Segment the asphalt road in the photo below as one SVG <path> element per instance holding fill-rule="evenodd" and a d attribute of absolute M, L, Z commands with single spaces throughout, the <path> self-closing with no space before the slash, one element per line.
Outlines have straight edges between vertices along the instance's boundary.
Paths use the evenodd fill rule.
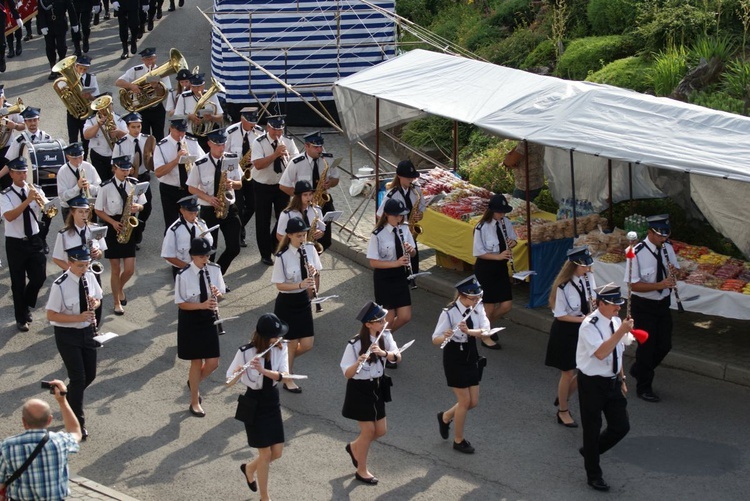
<path fill-rule="evenodd" d="M 400 341 L 417 340 L 394 375 L 393 402 L 387 406 L 389 433 L 370 449 L 370 469 L 382 480 L 376 488 L 357 483 L 343 445 L 356 437 L 357 424 L 340 416 L 345 382 L 338 365 L 347 340 L 358 330 L 355 314 L 372 293 L 371 272 L 330 252 L 324 255 L 323 293 L 339 294 L 340 300 L 326 303 L 324 313 L 315 316 L 316 346 L 296 364 L 297 372 L 309 375 L 301 395 L 281 394 L 287 441 L 283 457 L 271 467 L 271 494 L 275 500 L 379 499 L 492 500 L 588 500 L 602 497 L 586 487 L 582 461 L 577 451 L 582 432 L 557 425 L 553 410 L 557 373 L 543 365 L 546 334 L 507 323 L 501 352 L 489 352 L 479 406 L 469 414 L 466 436 L 478 450 L 472 457 L 459 454 L 439 437 L 435 413 L 452 405 L 452 394 L 443 381 L 440 351 L 428 341 L 441 307 L 448 301 L 421 289 L 413 293 L 414 321 L 397 334 Z M 72 462 L 72 471 L 142 500 L 247 499 L 249 492 L 237 467 L 252 458 L 241 423 L 232 419 L 240 386 L 225 390 L 223 373 L 237 346 L 245 343 L 260 313 L 272 310 L 275 293 L 270 283 L 271 269 L 261 264 L 253 246 L 243 250 L 226 277 L 232 291 L 221 305 L 221 316 L 241 316 L 225 325 L 228 334 L 221 339 L 222 359 L 219 370 L 201 386 L 207 418 L 199 419 L 188 415 L 187 363 L 176 358 L 176 316 L 169 269 L 158 256 L 161 240 L 161 211 L 157 206 L 142 249 L 138 254 L 138 272 L 127 290 L 126 316 L 114 318 L 111 299 L 105 299 L 105 328 L 121 335 L 99 351 L 98 378 L 86 392 L 87 425 L 92 436 Z M 665 402 L 655 405 L 630 398 L 631 433 L 603 459 L 605 477 L 614 489 L 607 496 L 615 499 L 747 500 L 750 472 L 748 468 L 750 389 L 666 368 L 659 373 L 658 385 Z M 65 375 L 50 328 L 43 319 L 46 287 L 29 334 L 15 332 L 7 269 L 0 272 L 0 371 L 0 435 L 7 436 L 20 430 L 20 406 L 25 398 L 42 395 L 38 381 Z M 3 78 L 8 96 L 42 108 L 41 129 L 64 138 L 64 111 L 46 79 L 48 72 L 41 39 L 25 44 L 22 59 L 11 59 Z M 192 4 L 165 17 L 139 45 L 181 49 L 190 64 L 208 69 L 208 25 Z M 104 91 L 135 59 L 122 63 L 114 19 L 95 29 L 96 40 L 92 42 L 93 68 Z M 50 262 L 47 285 L 60 273 Z M 255 241 L 251 222 L 248 242 Z M 572 403 L 573 415 L 578 418 L 577 403 Z"/>

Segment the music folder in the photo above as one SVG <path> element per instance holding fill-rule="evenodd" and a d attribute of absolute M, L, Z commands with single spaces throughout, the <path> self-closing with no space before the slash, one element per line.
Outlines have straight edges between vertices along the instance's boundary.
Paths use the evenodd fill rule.
<path fill-rule="evenodd" d="M 226 153 L 222 162 L 222 172 L 227 171 L 231 171 L 239 168 L 239 156 L 234 153 Z"/>
<path fill-rule="evenodd" d="M 134 198 L 141 196 L 141 195 L 145 194 L 150 185 L 149 182 L 141 182 L 136 185 L 134 194 Z"/>
<path fill-rule="evenodd" d="M 323 220 L 324 223 L 329 223 L 334 222 L 340 218 L 343 213 L 342 211 L 330 211 L 324 215 Z"/>
<path fill-rule="evenodd" d="M 179 158 L 178 163 L 179 164 L 194 163 L 199 157 L 196 155 L 191 155 L 187 154 L 189 155 L 184 155 Z"/>

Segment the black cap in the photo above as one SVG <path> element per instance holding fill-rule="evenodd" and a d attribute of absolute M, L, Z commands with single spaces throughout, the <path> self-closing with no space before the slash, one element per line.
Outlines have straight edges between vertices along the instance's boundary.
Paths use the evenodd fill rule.
<path fill-rule="evenodd" d="M 204 85 L 205 83 L 205 73 L 198 73 L 191 76 L 190 82 L 192 86 L 197 86 Z"/>
<path fill-rule="evenodd" d="M 83 156 L 84 152 L 83 145 L 79 142 L 74 142 L 64 148 L 65 154 L 69 156 L 76 157 Z"/>
<path fill-rule="evenodd" d="M 388 311 L 373 301 L 368 301 L 361 309 L 359 313 L 357 314 L 356 319 L 363 323 L 366 323 L 375 321 L 385 317 L 387 315 Z"/>
<path fill-rule="evenodd" d="M 303 137 L 305 143 L 309 143 L 316 146 L 324 146 L 324 139 L 320 130 L 309 133 Z"/>
<path fill-rule="evenodd" d="M 240 110 L 241 117 L 248 121 L 252 123 L 256 123 L 258 118 L 258 107 L 245 107 Z"/>
<path fill-rule="evenodd" d="M 501 194 L 496 194 L 491 197 L 488 208 L 494 212 L 504 213 L 508 213 L 512 212 L 513 208 L 507 202 L 506 198 Z"/>
<path fill-rule="evenodd" d="M 272 338 L 285 335 L 289 331 L 289 327 L 287 323 L 280 319 L 274 313 L 268 313 L 261 315 L 256 325 L 256 331 L 261 337 L 268 338 Z"/>
<path fill-rule="evenodd" d="M 90 207 L 90 204 L 87 198 L 81 195 L 78 195 L 66 201 L 70 209 L 86 209 Z"/>
<path fill-rule="evenodd" d="M 468 296 L 480 296 L 484 293 L 474 274 L 455 284 L 454 288 L 455 287 L 459 293 Z"/>
<path fill-rule="evenodd" d="M 121 156 L 112 158 L 112 164 L 119 168 L 119 169 L 128 170 L 132 168 L 132 164 L 129 156 L 125 155 Z"/>
<path fill-rule="evenodd" d="M 610 304 L 617 305 L 621 305 L 625 303 L 625 299 L 621 297 L 620 287 L 613 284 L 608 284 L 601 287 L 595 289 L 596 297 L 600 300 Z"/>
<path fill-rule="evenodd" d="M 64 250 L 67 254 L 70 261 L 90 261 L 91 259 L 90 251 L 88 245 L 82 245 L 74 247 Z"/>
<path fill-rule="evenodd" d="M 183 68 L 178 71 L 176 75 L 176 80 L 178 81 L 185 80 L 189 80 L 191 79 L 193 75 L 190 71 L 191 70 L 185 69 Z"/>
<path fill-rule="evenodd" d="M 206 138 L 218 145 L 222 145 L 226 143 L 227 139 L 226 133 L 224 129 L 219 129 L 209 133 Z"/>
<path fill-rule="evenodd" d="M 198 212 L 199 210 L 198 197 L 194 195 L 190 195 L 192 196 L 187 196 L 180 199 L 177 202 L 180 208 L 187 210 L 191 212 Z"/>
<path fill-rule="evenodd" d="M 577 265 L 582 266 L 591 266 L 593 263 L 593 259 L 591 255 L 587 246 L 583 246 L 574 248 L 567 251 L 567 256 L 568 260 Z"/>
<path fill-rule="evenodd" d="M 278 130 L 284 128 L 285 124 L 285 115 L 276 115 L 274 116 L 269 116 L 267 119 L 267 123 L 270 127 Z"/>
<path fill-rule="evenodd" d="M 139 52 L 139 54 L 142 58 L 151 57 L 156 55 L 156 48 L 151 47 L 149 48 L 145 48 Z"/>
<path fill-rule="evenodd" d="M 79 57 L 78 55 L 75 64 L 81 65 L 84 66 L 90 66 L 91 64 L 91 59 L 89 56 L 85 55 L 80 55 Z"/>
<path fill-rule="evenodd" d="M 39 118 L 41 112 L 40 108 L 31 107 L 27 107 L 22 113 L 21 111 L 21 116 L 26 120 L 35 118 Z"/>
<path fill-rule="evenodd" d="M 301 218 L 297 217 L 293 217 L 288 220 L 286 229 L 286 233 L 289 234 L 300 233 L 298 232 L 308 231 L 310 228 Z"/>
<path fill-rule="evenodd" d="M 664 214 L 647 217 L 648 227 L 661 236 L 668 237 L 671 231 L 670 223 L 668 214 Z"/>
<path fill-rule="evenodd" d="M 303 193 L 315 191 L 310 181 L 304 180 L 300 180 L 295 183 L 294 190 L 294 195 L 298 195 Z"/>
<path fill-rule="evenodd" d="M 212 250 L 211 245 L 207 239 L 202 237 L 198 237 L 191 240 L 191 245 L 188 253 L 192 256 L 195 255 L 202 256 L 210 254 Z"/>
<path fill-rule="evenodd" d="M 186 116 L 181 115 L 175 115 L 170 120 L 170 127 L 174 128 L 181 132 L 186 132 L 188 124 Z"/>
<path fill-rule="evenodd" d="M 396 174 L 400 177 L 408 178 L 412 179 L 420 177 L 420 176 L 415 167 L 409 159 L 400 161 L 397 167 Z"/>
<path fill-rule="evenodd" d="M 123 121 L 124 121 L 128 124 L 134 122 L 142 122 L 142 117 L 140 113 L 136 112 L 131 112 L 122 117 Z"/>
<path fill-rule="evenodd" d="M 408 214 L 408 210 L 405 204 L 400 200 L 390 198 L 385 202 L 383 212 L 388 215 L 403 215 Z"/>
<path fill-rule="evenodd" d="M 7 163 L 7 167 L 11 170 L 16 171 L 27 171 L 27 165 L 26 161 L 24 157 L 19 157 Z"/>

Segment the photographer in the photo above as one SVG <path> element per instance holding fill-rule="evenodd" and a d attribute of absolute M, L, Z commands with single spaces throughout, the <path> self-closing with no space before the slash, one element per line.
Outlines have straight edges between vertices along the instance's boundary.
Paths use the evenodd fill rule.
<path fill-rule="evenodd" d="M 67 388 L 61 380 L 51 380 L 48 385 L 60 407 L 65 432 L 50 432 L 46 429 L 52 422 L 52 412 L 48 403 L 39 399 L 31 399 L 25 402 L 22 409 L 22 421 L 25 431 L 0 442 L 0 478 L 6 479 L 7 484 L 0 485 L 7 488 L 6 497 L 18 501 L 24 501 L 38 499 L 61 500 L 70 495 L 68 461 L 69 454 L 78 452 L 81 439 L 81 431 L 78 421 L 66 399 Z M 25 469 L 23 465 L 41 441 L 46 441 L 37 455 Z M 20 472 L 19 476 L 13 480 L 14 472 Z"/>

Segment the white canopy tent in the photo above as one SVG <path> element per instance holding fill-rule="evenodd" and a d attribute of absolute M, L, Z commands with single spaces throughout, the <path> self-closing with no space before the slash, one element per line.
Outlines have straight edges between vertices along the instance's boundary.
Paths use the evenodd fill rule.
<path fill-rule="evenodd" d="M 747 200 L 750 192 L 750 118 L 712 110 L 665 98 L 658 98 L 611 86 L 546 77 L 469 59 L 421 50 L 415 50 L 335 82 L 333 92 L 344 128 L 351 141 L 367 138 L 379 128 L 389 128 L 429 114 L 475 125 L 496 136 L 525 140 L 551 147 L 647 166 L 688 173 L 694 186 L 700 186 L 706 176 L 734 180 L 742 183 L 711 183 L 712 190 L 702 189 L 694 201 L 714 226 L 723 230 L 746 254 L 750 256 L 750 225 L 746 224 L 745 212 L 723 204 Z M 660 196 L 651 183 L 638 183 L 633 194 L 636 198 Z M 591 187 L 592 192 L 606 192 L 607 175 L 599 168 L 600 187 Z M 628 186 L 615 186 L 613 200 L 627 199 Z M 576 179 L 589 178 L 584 172 L 579 173 L 576 162 Z M 547 169 L 557 173 L 557 165 L 549 166 L 549 154 Z"/>

